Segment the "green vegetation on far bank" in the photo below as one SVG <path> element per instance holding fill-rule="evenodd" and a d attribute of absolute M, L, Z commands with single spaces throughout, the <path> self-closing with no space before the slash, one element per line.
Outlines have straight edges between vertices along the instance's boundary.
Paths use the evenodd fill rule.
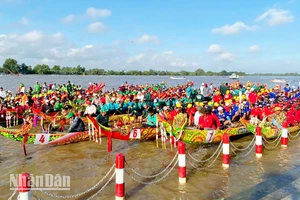
<path fill-rule="evenodd" d="M 113 70 L 107 70 L 98 68 L 88 69 L 79 65 L 75 67 L 62 67 L 58 65 L 51 67 L 45 64 L 39 64 L 33 67 L 25 64 L 26 63 L 19 64 L 17 60 L 11 58 L 7 58 L 0 69 L 0 73 L 9 74 L 29 74 L 48 75 L 52 74 L 63 75 L 135 75 L 172 76 L 230 76 L 233 72 L 241 76 L 299 76 L 300 74 L 296 73 L 292 73 L 278 74 L 267 73 L 263 74 L 264 73 L 247 74 L 243 72 L 232 71 L 228 72 L 224 70 L 220 72 L 205 71 L 202 69 L 198 69 L 192 72 L 183 70 L 177 72 L 153 70 L 144 71 L 136 70 L 130 70 L 126 71 L 122 70 L 117 71 Z"/>

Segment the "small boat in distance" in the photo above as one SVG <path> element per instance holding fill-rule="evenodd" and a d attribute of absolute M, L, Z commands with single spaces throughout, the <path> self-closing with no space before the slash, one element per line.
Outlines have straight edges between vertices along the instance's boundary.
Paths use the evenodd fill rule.
<path fill-rule="evenodd" d="M 288 82 L 286 80 L 282 79 L 274 79 L 269 82 L 279 83 L 283 83 Z"/>
<path fill-rule="evenodd" d="M 171 76 L 170 79 L 180 79 L 183 80 L 181 79 L 186 79 L 186 77 L 175 77 Z"/>
<path fill-rule="evenodd" d="M 239 75 L 238 75 L 234 73 L 228 77 L 231 79 L 238 79 L 239 77 Z"/>

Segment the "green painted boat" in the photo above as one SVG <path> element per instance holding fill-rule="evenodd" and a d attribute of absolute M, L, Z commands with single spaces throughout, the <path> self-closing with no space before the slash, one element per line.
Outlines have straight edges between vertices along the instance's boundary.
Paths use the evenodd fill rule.
<path fill-rule="evenodd" d="M 178 139 L 180 136 L 180 140 L 186 143 L 193 144 L 200 144 L 217 143 L 221 142 L 224 134 L 226 133 L 230 136 L 234 136 L 241 135 L 249 133 L 248 129 L 244 127 L 240 127 L 230 128 L 223 130 L 201 130 L 194 128 L 185 127 L 182 131 L 182 133 L 180 132 L 175 133 L 177 134 L 172 134 Z"/>
<path fill-rule="evenodd" d="M 11 129 L 0 127 L 0 135 L 1 135 L 9 139 L 16 141 L 23 141 L 25 136 L 25 133 L 28 133 L 28 137 L 26 143 L 27 144 L 39 144 L 58 145 L 63 145 L 87 140 L 89 139 L 88 132 L 88 131 L 81 132 L 67 133 L 42 133 L 40 130 L 36 129 L 25 130 L 19 129 Z"/>
<path fill-rule="evenodd" d="M 281 130 L 277 128 L 271 127 L 262 126 L 262 134 L 263 134 L 265 138 L 271 139 L 276 138 L 281 135 Z M 251 133 L 256 134 L 255 130 L 256 128 L 256 126 L 252 124 L 247 120 L 243 119 L 240 119 L 241 122 Z M 292 132 L 296 132 L 296 131 L 300 130 L 300 126 L 293 126 L 288 128 L 288 131 L 292 133 Z"/>

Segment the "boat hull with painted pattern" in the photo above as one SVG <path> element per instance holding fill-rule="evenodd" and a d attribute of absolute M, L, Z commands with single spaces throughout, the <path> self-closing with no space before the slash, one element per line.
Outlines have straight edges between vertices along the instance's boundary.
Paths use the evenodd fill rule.
<path fill-rule="evenodd" d="M 270 139 L 276 138 L 281 135 L 281 130 L 277 128 L 271 127 L 264 127 L 263 125 L 262 130 L 262 134 L 263 134 L 265 138 Z M 256 126 L 252 124 L 247 120 L 243 119 L 241 119 L 241 123 L 245 125 L 245 126 L 251 133 L 255 134 Z M 288 128 L 288 131 L 292 133 L 300 130 L 300 126 L 293 126 Z"/>

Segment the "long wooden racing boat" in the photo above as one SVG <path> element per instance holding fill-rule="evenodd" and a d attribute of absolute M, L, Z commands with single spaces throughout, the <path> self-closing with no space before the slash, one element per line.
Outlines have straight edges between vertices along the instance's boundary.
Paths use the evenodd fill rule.
<path fill-rule="evenodd" d="M 125 125 L 120 128 L 111 128 L 103 126 L 97 122 L 95 118 L 91 117 L 87 117 L 88 121 L 94 126 L 96 132 L 100 133 L 102 137 L 102 135 L 116 139 L 129 141 L 138 140 L 144 141 L 147 140 L 151 140 L 155 139 L 157 134 L 160 135 L 159 131 L 155 128 L 136 127 L 130 126 Z"/>
<path fill-rule="evenodd" d="M 27 144 L 39 144 L 58 145 L 62 145 L 88 140 L 88 131 L 81 132 L 67 133 L 58 132 L 56 133 L 41 133 L 40 131 L 31 129 L 26 131 L 23 129 L 11 129 L 0 127 L 0 135 L 1 135 L 7 138 L 17 141 L 24 141 L 24 137 Z"/>
<path fill-rule="evenodd" d="M 176 116 L 175 117 L 172 124 L 171 123 L 165 120 L 160 116 L 158 117 L 159 121 L 164 128 L 165 131 L 172 134 L 176 139 L 176 140 L 180 140 L 186 143 L 200 144 L 215 143 L 219 143 L 222 139 L 224 134 L 226 133 L 230 136 L 236 136 L 246 134 L 251 132 L 244 126 L 235 127 L 231 128 L 228 128 L 224 130 L 212 130 L 214 129 L 206 130 L 200 130 L 195 127 L 189 127 L 185 126 L 187 122 L 187 118 L 184 114 L 180 114 Z"/>
<path fill-rule="evenodd" d="M 264 136 L 264 137 L 269 139 L 276 138 L 281 135 L 281 130 L 277 128 L 273 127 L 270 127 L 262 126 L 262 133 Z M 240 120 L 243 125 L 245 125 L 245 126 L 251 133 L 256 134 L 255 129 L 256 131 L 256 127 L 255 125 L 250 123 L 248 120 L 242 119 Z M 300 130 L 300 126 L 292 126 L 294 127 L 289 127 L 288 130 L 290 132 L 295 132 L 299 130 Z"/>
<path fill-rule="evenodd" d="M 229 129 L 221 130 L 200 130 L 193 127 L 185 127 L 182 131 L 175 133 L 177 134 L 172 134 L 178 139 L 180 136 L 180 140 L 186 143 L 201 144 L 213 143 L 217 143 L 221 142 L 224 134 L 226 133 L 230 136 L 235 136 L 245 134 L 250 132 L 247 128 L 243 127 L 227 128 Z"/>

